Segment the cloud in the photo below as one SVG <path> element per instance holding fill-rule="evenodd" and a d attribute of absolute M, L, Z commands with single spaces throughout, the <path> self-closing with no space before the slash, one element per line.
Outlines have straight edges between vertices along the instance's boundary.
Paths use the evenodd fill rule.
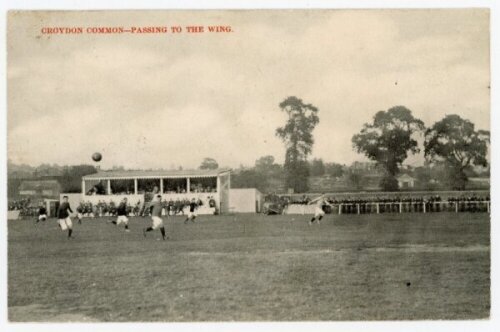
<path fill-rule="evenodd" d="M 143 12 L 92 12 L 82 16 L 77 13 L 23 13 L 9 19 L 8 36 L 8 150 L 10 159 L 33 164 L 45 162 L 65 164 L 87 163 L 93 151 L 104 152 L 103 166 L 120 165 L 137 168 L 183 166 L 196 168 L 204 157 L 213 157 L 224 166 L 252 165 L 262 155 L 271 154 L 283 162 L 283 145 L 275 135 L 275 129 L 287 119 L 277 106 L 285 97 L 295 95 L 320 108 L 320 123 L 315 130 L 314 157 L 345 163 L 364 158 L 353 151 L 350 139 L 377 111 L 404 104 L 429 125 L 446 114 L 455 113 L 470 119 L 481 128 L 489 128 L 489 46 L 484 37 L 488 35 L 488 16 L 482 10 L 444 11 L 356 11 Z M 84 35 L 36 36 L 40 26 L 72 24 L 112 26 L 150 24 L 174 22 L 178 25 L 224 23 L 233 25 L 234 32 L 229 34 L 124 36 Z"/>

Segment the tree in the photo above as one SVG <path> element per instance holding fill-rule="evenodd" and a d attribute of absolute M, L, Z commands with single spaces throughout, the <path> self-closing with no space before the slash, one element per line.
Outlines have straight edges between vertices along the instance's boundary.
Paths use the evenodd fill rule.
<path fill-rule="evenodd" d="M 314 140 L 312 135 L 312 131 L 319 122 L 319 118 L 317 114 L 319 110 L 311 104 L 304 104 L 302 100 L 296 97 L 292 96 L 287 98 L 279 104 L 280 109 L 288 115 L 288 119 L 286 123 L 283 127 L 277 128 L 276 135 L 285 143 L 286 149 L 284 168 L 285 172 L 285 183 L 287 188 L 291 188 L 296 192 L 304 192 L 308 190 L 307 180 L 309 173 L 309 168 L 307 162 L 307 156 L 311 153 Z"/>
<path fill-rule="evenodd" d="M 356 188 L 354 189 L 361 190 L 363 187 L 363 175 L 358 171 L 354 170 L 350 170 L 347 174 L 347 181 L 350 186 Z"/>
<path fill-rule="evenodd" d="M 344 168 L 341 164 L 335 163 L 326 163 L 325 166 L 325 173 L 335 178 L 338 178 L 343 176 L 344 172 Z"/>
<path fill-rule="evenodd" d="M 423 165 L 425 166 L 416 167 L 414 171 L 414 175 L 417 181 L 417 184 L 420 189 L 429 190 L 435 189 L 433 184 L 431 183 L 432 175 L 429 165 Z"/>
<path fill-rule="evenodd" d="M 310 174 L 313 176 L 323 176 L 325 173 L 325 165 L 322 159 L 318 159 L 314 158 L 310 164 Z"/>
<path fill-rule="evenodd" d="M 267 181 L 266 177 L 262 173 L 258 172 L 254 169 L 246 169 L 235 173 L 231 175 L 231 186 L 234 188 L 256 188 L 260 191 L 265 192 L 267 189 Z"/>
<path fill-rule="evenodd" d="M 387 191 L 394 191 L 398 189 L 396 176 L 402 163 L 408 156 L 409 152 L 414 154 L 419 152 L 418 143 L 413 137 L 415 133 L 423 131 L 425 127 L 423 122 L 412 115 L 410 110 L 403 106 L 396 106 L 384 111 L 380 111 L 376 113 L 373 119 L 373 123 L 366 123 L 363 127 L 359 134 L 354 135 L 352 139 L 353 146 L 358 153 L 363 153 L 370 159 L 375 161 L 384 168 L 385 174 L 380 183 L 381 187 Z"/>
<path fill-rule="evenodd" d="M 68 193 L 76 193 L 81 192 L 81 180 L 83 176 L 91 174 L 97 173 L 97 169 L 92 165 L 78 165 L 74 166 L 65 166 L 61 178 L 60 177 L 61 189 L 62 191 Z"/>
<path fill-rule="evenodd" d="M 276 174 L 281 172 L 282 170 L 281 166 L 280 165 L 275 163 L 275 159 L 272 155 L 268 155 L 260 158 L 255 161 L 255 170 L 258 172 L 268 175 L 268 176 L 272 175 L 276 175 Z"/>
<path fill-rule="evenodd" d="M 424 144 L 425 148 L 425 155 L 428 160 L 435 162 L 443 162 L 448 169 L 448 181 L 454 189 L 460 190 L 464 190 L 468 179 L 466 173 L 467 168 L 473 165 L 487 166 L 487 154 L 490 134 L 489 131 L 481 130 L 476 131 L 473 123 L 456 115 L 448 115 L 436 123 L 426 131 Z"/>
<path fill-rule="evenodd" d="M 204 159 L 198 169 L 209 170 L 217 169 L 219 166 L 216 160 L 212 158 L 206 157 L 208 158 L 204 158 Z"/>

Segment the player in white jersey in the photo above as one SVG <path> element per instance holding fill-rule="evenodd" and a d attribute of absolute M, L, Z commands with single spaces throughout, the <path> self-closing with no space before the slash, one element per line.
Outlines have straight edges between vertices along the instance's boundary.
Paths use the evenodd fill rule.
<path fill-rule="evenodd" d="M 156 196 L 152 201 L 150 205 L 152 209 L 151 211 L 152 225 L 152 226 L 143 229 L 143 233 L 144 237 L 146 237 L 146 233 L 152 231 L 156 229 L 160 229 L 161 235 L 163 240 L 168 239 L 168 238 L 165 231 L 164 224 L 162 218 L 162 211 L 163 209 L 161 201 L 161 195 L 156 195 Z"/>
<path fill-rule="evenodd" d="M 312 225 L 317 219 L 317 223 L 320 224 L 320 221 L 323 217 L 325 214 L 324 209 L 325 205 L 332 206 L 331 204 L 326 201 L 325 196 L 323 193 L 320 197 L 310 202 L 312 203 L 309 204 L 315 203 L 315 210 L 313 218 L 307 224 Z"/>
<path fill-rule="evenodd" d="M 156 202 L 161 201 L 161 196 L 159 192 L 159 188 L 156 186 L 154 186 L 152 194 L 152 198 L 151 201 L 147 202 L 145 201 L 143 209 L 141 215 L 143 217 L 145 216 L 148 211 L 150 213 L 152 209 L 152 205 Z"/>

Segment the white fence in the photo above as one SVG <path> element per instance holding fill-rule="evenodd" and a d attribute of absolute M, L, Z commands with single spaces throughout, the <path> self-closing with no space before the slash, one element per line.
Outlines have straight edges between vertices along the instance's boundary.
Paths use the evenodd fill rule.
<path fill-rule="evenodd" d="M 332 213 L 341 214 L 364 214 L 373 213 L 377 214 L 384 213 L 416 213 L 445 212 L 490 212 L 490 201 L 442 201 L 438 202 L 374 202 L 352 203 L 339 203 L 331 204 L 333 209 Z M 285 214 L 314 214 L 315 205 L 297 204 L 289 204 L 283 212 Z"/>

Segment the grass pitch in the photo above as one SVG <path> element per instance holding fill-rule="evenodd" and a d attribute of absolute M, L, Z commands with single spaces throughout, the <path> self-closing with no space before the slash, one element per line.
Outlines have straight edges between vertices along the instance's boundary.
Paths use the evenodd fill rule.
<path fill-rule="evenodd" d="M 490 223 L 488 214 L 429 213 L 425 214 L 327 215 L 320 225 L 307 226 L 308 215 L 266 216 L 260 215 L 200 216 L 196 223 L 184 225 L 182 217 L 164 218 L 170 240 L 161 241 L 159 231 L 151 232 L 144 238 L 141 229 L 150 224 L 150 218 L 130 218 L 130 233 L 125 233 L 123 228 L 106 223 L 106 219 L 84 219 L 82 225 L 74 224 L 74 239 L 69 241 L 53 219 L 37 224 L 32 220 L 8 221 L 8 308 L 10 321 L 267 321 L 462 319 L 488 318 L 490 306 Z"/>

